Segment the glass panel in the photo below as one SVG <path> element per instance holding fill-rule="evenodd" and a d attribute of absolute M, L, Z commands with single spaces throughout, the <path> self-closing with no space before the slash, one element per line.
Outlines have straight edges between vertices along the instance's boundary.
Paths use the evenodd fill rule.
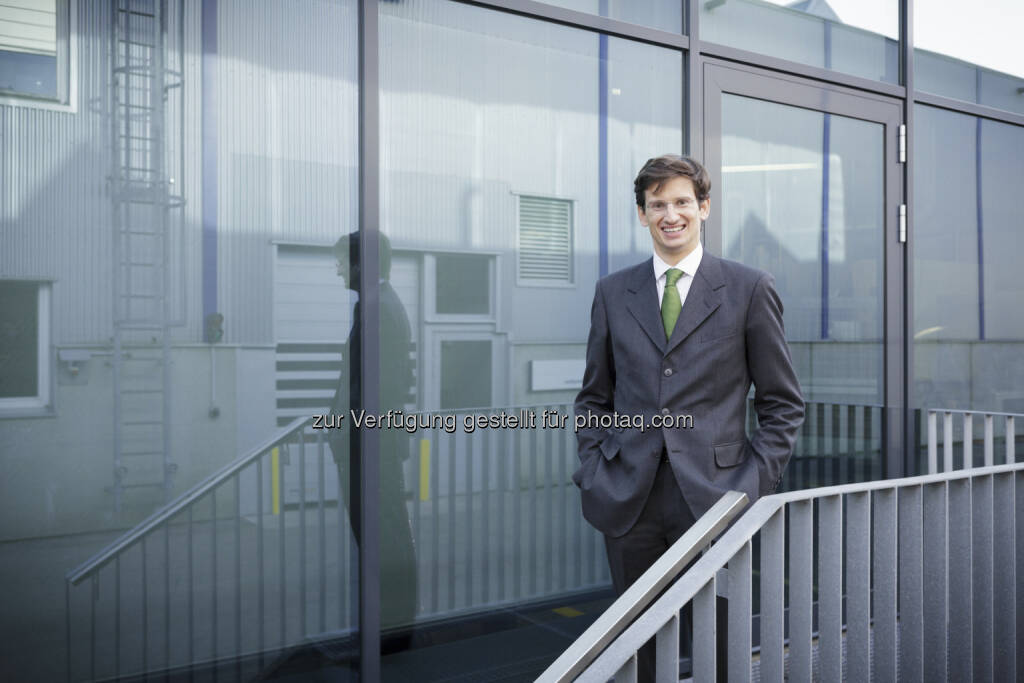
<path fill-rule="evenodd" d="M 914 265 L 914 401 L 919 413 L 918 472 L 925 472 L 926 412 L 929 408 L 1024 413 L 1024 317 L 1018 313 L 1024 290 L 1019 274 L 1019 257 L 1024 249 L 1018 218 L 1024 214 L 1024 200 L 1017 188 L 1024 169 L 1024 128 L 921 105 L 915 107 L 915 209 L 913 213 Z M 954 420 L 955 455 L 958 467 L 963 445 L 962 420 Z M 1005 445 L 1005 427 L 1000 423 L 994 427 L 997 454 Z M 983 435 L 980 417 L 973 436 L 977 439 Z M 1015 430 L 1020 441 L 1022 427 L 1018 418 Z M 982 464 L 980 446 L 975 464 Z"/>
<path fill-rule="evenodd" d="M 648 157 L 682 148 L 682 53 L 455 2 L 419 1 L 381 4 L 382 227 L 395 254 L 389 281 L 381 286 L 381 377 L 386 380 L 395 354 L 384 346 L 387 337 L 406 335 L 415 341 L 415 402 L 390 401 L 382 406 L 418 420 L 412 434 L 392 439 L 380 456 L 392 479 L 382 481 L 381 526 L 383 556 L 382 595 L 416 592 L 413 620 L 394 612 L 383 637 L 385 679 L 499 678 L 513 661 L 521 678 L 534 679 L 608 604 L 610 581 L 602 538 L 582 519 L 577 489 L 569 478 L 579 460 L 572 428 L 542 428 L 544 409 L 566 416 L 580 387 L 595 281 L 603 273 L 650 258 L 650 236 L 637 222 L 632 190 L 633 176 Z M 520 212 L 532 211 L 529 272 L 562 276 L 520 277 Z M 493 292 L 491 316 L 440 316 Z M 551 604 L 572 608 L 552 613 Z"/>
<path fill-rule="evenodd" d="M 894 0 L 835 0 L 829 3 L 812 0 L 793 2 L 785 0 L 701 0 L 700 5 L 700 39 L 805 64 L 889 83 L 897 83 L 899 79 L 898 18 L 898 3 Z"/>
<path fill-rule="evenodd" d="M 58 96 L 57 72 L 58 64 L 58 0 L 36 0 L 28 3 L 20 2 L 0 4 L 0 93 L 6 92 L 39 97 L 54 98 Z M 61 8 L 66 14 L 66 5 Z M 68 22 L 61 22 L 65 27 Z"/>
<path fill-rule="evenodd" d="M 1020 27 L 1024 25 L 1024 6 L 1016 0 L 982 0 L 971 5 L 965 13 L 963 4 L 952 0 L 932 0 L 914 5 L 914 87 L 918 90 L 1024 114 L 1024 56 L 1020 49 Z"/>
<path fill-rule="evenodd" d="M 0 309 L 3 313 L 0 319 L 0 398 L 34 397 L 39 394 L 38 360 L 39 350 L 39 318 L 38 311 L 39 285 L 35 283 L 0 281 Z"/>
<path fill-rule="evenodd" d="M 683 32 L 683 9 L 684 3 L 679 0 L 647 0 L 643 3 L 632 0 L 541 0 L 547 4 L 554 5 L 574 10 L 650 27 L 669 32 L 679 33 Z"/>
<path fill-rule="evenodd" d="M 348 339 L 356 297 L 337 274 L 351 267 L 348 250 L 337 261 L 332 245 L 358 225 L 357 2 L 304 3 L 302 12 L 282 2 L 131 0 L 118 3 L 76 2 L 80 105 L 74 114 L 0 106 L 0 270 L 6 278 L 52 283 L 42 299 L 52 321 L 52 414 L 0 418 L 0 551 L 4 680 L 140 680 L 189 673 L 202 680 L 275 678 L 285 653 L 323 639 L 337 646 L 338 679 L 344 680 L 358 662 L 358 553 L 348 511 L 349 446 L 340 429 L 310 429 L 314 415 L 333 414 L 349 400 L 354 354 Z M 35 284 L 31 302 L 0 301 L 0 355 L 10 332 L 34 328 Z M 144 530 L 137 525 L 170 503 L 179 506 Z M 139 535 L 118 548 L 111 545 L 134 529 Z M 217 473 L 246 457 L 235 475 Z M 100 564 L 82 564 L 109 548 Z M 201 485 L 194 497 L 183 502 L 183 493 Z"/>
<path fill-rule="evenodd" d="M 440 314 L 457 314 L 486 315 L 490 313 L 490 273 L 492 257 L 486 255 L 464 254 L 437 254 L 436 259 L 436 282 L 435 311 Z"/>
<path fill-rule="evenodd" d="M 722 96 L 722 186 L 720 198 L 724 256 L 773 273 L 785 310 L 786 331 L 807 406 L 806 421 L 781 487 L 788 490 L 876 478 L 882 475 L 880 417 L 883 398 L 883 256 L 884 198 L 883 125 L 729 94 Z"/>

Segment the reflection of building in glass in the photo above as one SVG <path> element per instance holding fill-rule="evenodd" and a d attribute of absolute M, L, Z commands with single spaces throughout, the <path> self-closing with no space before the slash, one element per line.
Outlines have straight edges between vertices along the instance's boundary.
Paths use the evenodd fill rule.
<path fill-rule="evenodd" d="M 15 658 L 10 676 L 94 678 L 246 657 L 244 678 L 325 633 L 323 662 L 353 658 L 362 586 L 351 516 L 330 466 L 330 435 L 293 425 L 329 410 L 341 377 L 358 372 L 344 343 L 360 316 L 331 248 L 338 235 L 360 229 L 360 171 L 373 175 L 378 229 L 393 241 L 390 287 L 408 319 L 413 384 L 395 409 L 422 416 L 552 410 L 566 414 L 579 386 L 595 280 L 650 256 L 648 236 L 636 220 L 631 181 L 645 159 L 665 151 L 687 151 L 713 161 L 712 215 L 704 242 L 722 255 L 772 272 L 783 300 L 790 348 L 811 410 L 784 486 L 792 488 L 920 471 L 921 452 L 894 452 L 884 439 L 923 440 L 916 412 L 937 407 L 1024 411 L 1024 317 L 1017 315 L 1024 138 L 1024 71 L 899 43 L 899 3 L 891 2 L 868 24 L 842 2 L 698 2 L 699 34 L 683 33 L 683 3 L 539 2 L 518 13 L 464 2 L 381 1 L 372 91 L 359 89 L 360 5 L 353 0 L 301 4 L 160 0 L 0 2 L 0 196 L 0 542 L 12 602 L 0 622 Z M 599 614 L 608 580 L 601 542 L 579 518 L 574 436 L 564 430 L 421 430 L 403 439 L 386 498 L 408 513 L 417 585 L 415 616 L 385 623 L 384 652 L 449 647 L 472 677 L 472 637 L 503 647 L 512 662 L 549 661 L 581 627 L 573 613 Z M 140 543 L 107 556 L 72 586 L 65 623 L 65 573 L 134 529 Z M 379 106 L 372 169 L 362 162 L 359 106 L 371 93 Z M 839 95 L 896 108 L 907 138 L 877 116 L 835 104 Z M 193 487 L 210 483 L 163 525 L 137 526 Z M 933 3 L 916 1 L 916 20 L 938 22 Z M 898 241 L 900 204 L 907 204 L 907 247 Z M 978 8 L 993 30 L 1013 17 Z M 382 376 L 398 361 L 376 348 Z M 726 71 L 753 87 L 719 86 Z M 887 314 L 908 311 L 906 335 Z M 221 470 L 249 455 L 237 478 Z M 798 87 L 818 92 L 818 101 L 797 100 Z M 515 628 L 542 623 L 546 639 Z M 906 140 L 910 187 L 898 151 Z M 60 650 L 70 621 L 71 656 Z M 388 630 L 414 619 L 415 633 Z M 91 646 L 90 607 L 100 625 Z M 125 610 L 115 635 L 113 604 Z M 909 58 L 910 92 L 899 64 Z M 136 601 L 146 574 L 148 603 Z"/>

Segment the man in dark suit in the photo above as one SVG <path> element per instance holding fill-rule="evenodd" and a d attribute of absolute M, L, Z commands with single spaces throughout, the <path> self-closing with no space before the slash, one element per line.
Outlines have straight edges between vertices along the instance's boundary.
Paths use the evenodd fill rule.
<path fill-rule="evenodd" d="M 639 221 L 652 235 L 654 258 L 604 277 L 596 285 L 583 386 L 574 405 L 578 420 L 603 415 L 642 416 L 648 429 L 587 427 L 577 432 L 580 466 L 573 478 L 581 490 L 583 514 L 604 535 L 614 587 L 620 595 L 727 490 L 744 491 L 751 502 L 776 489 L 792 450 L 805 409 L 783 329 L 782 305 L 769 274 L 705 253 L 700 242 L 701 224 L 710 211 L 710 179 L 704 167 L 691 158 L 668 154 L 648 160 L 634 182 Z M 759 427 L 749 440 L 745 433 L 746 401 L 752 382 Z M 653 653 L 649 646 L 640 653 L 640 678 L 653 677 Z M 651 422 L 671 418 L 679 426 L 650 429 Z"/>
<path fill-rule="evenodd" d="M 409 434 L 401 429 L 382 429 L 380 439 L 380 537 L 381 623 L 385 628 L 411 625 L 417 610 L 417 574 L 415 548 L 406 506 L 406 492 L 403 464 L 409 453 Z M 380 413 L 403 409 L 410 400 L 410 393 L 414 384 L 413 363 L 411 357 L 411 329 L 405 309 L 390 282 L 391 250 L 388 238 L 381 233 L 379 247 L 380 259 L 379 310 L 380 330 Z M 345 416 L 343 423 L 347 428 L 330 432 L 329 443 L 339 474 L 339 487 L 348 508 L 353 535 L 359 544 L 359 506 L 350 504 L 355 497 L 349 488 L 359 480 L 353 482 L 349 475 L 359 456 L 359 435 L 350 428 L 350 408 L 358 412 L 361 407 L 361 344 L 360 303 L 356 302 L 353 314 L 353 324 L 344 348 L 344 365 L 332 405 L 333 414 Z M 359 256 L 359 232 L 340 237 L 334 248 L 337 261 L 337 272 L 350 290 L 358 293 L 360 285 Z"/>

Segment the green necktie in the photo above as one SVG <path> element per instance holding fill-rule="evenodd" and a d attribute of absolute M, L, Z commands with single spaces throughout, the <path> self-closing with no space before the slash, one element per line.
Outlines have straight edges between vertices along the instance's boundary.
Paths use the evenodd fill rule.
<path fill-rule="evenodd" d="M 685 274 L 680 270 L 675 268 L 671 268 L 666 271 L 666 282 L 661 309 L 661 315 L 666 335 L 666 339 L 670 339 L 678 318 L 681 311 L 682 305 L 676 283 Z"/>

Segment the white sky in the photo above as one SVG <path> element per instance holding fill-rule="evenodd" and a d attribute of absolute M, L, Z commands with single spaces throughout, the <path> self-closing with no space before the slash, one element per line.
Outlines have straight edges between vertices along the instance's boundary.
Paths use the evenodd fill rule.
<path fill-rule="evenodd" d="M 914 39 L 915 47 L 950 56 L 988 68 L 1018 76 L 1024 76 L 1024 48 L 1020 48 L 1021 32 L 1024 28 L 1024 0 L 975 0 L 969 3 L 962 0 L 915 0 Z M 844 23 L 896 39 L 898 35 L 898 3 L 894 0 L 827 0 L 828 4 Z M 776 5 L 790 5 L 794 0 L 766 0 Z"/>

